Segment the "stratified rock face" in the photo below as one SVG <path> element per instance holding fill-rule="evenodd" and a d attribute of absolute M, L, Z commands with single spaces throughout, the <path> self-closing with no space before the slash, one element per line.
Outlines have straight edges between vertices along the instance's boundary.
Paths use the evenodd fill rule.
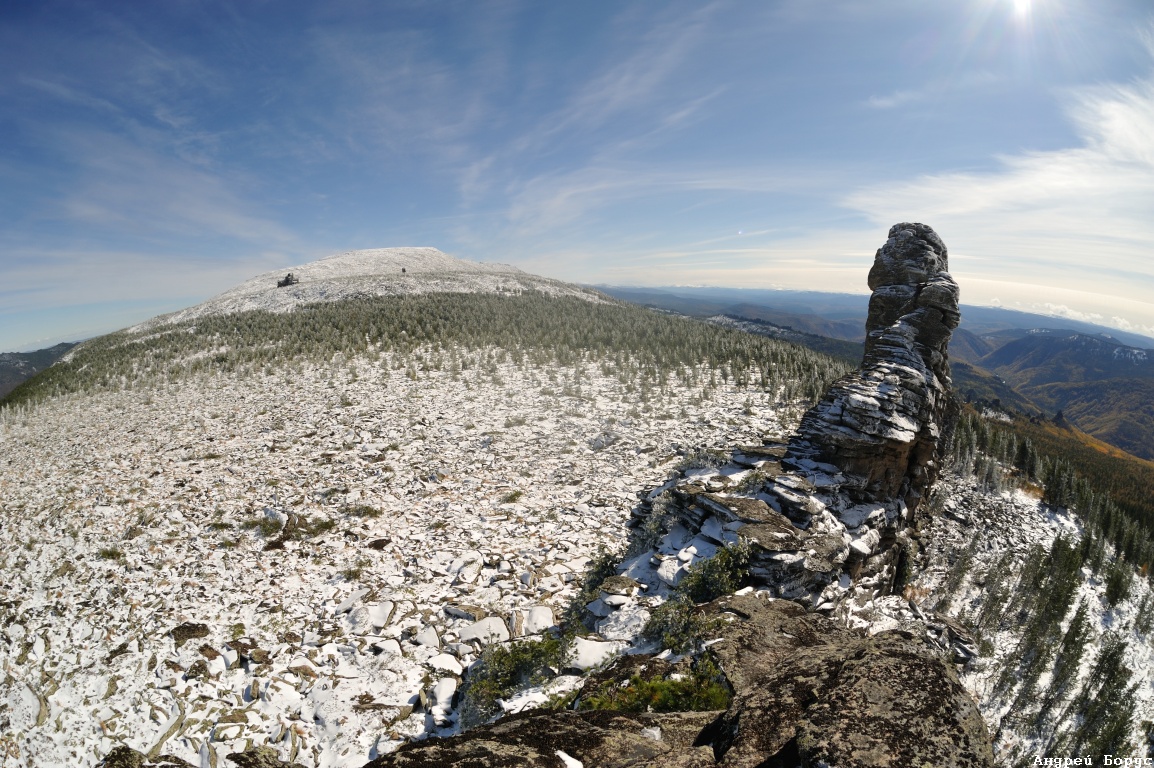
<path fill-rule="evenodd" d="M 845 489 L 862 501 L 904 500 L 911 514 L 938 473 L 940 437 L 950 403 L 950 373 L 946 353 L 951 334 L 960 321 L 958 287 L 948 272 L 947 247 L 929 225 L 902 222 L 891 227 L 886 244 L 878 250 L 868 280 L 871 291 L 865 353 L 860 370 L 838 381 L 805 416 L 790 446 L 790 456 L 819 459 L 837 467 L 851 479 Z"/>

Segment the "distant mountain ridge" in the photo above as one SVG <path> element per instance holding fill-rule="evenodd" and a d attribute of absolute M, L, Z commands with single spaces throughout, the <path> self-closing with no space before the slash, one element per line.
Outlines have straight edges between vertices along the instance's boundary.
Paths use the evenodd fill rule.
<path fill-rule="evenodd" d="M 1154 459 L 1154 339 L 1083 322 L 996 308 L 962 305 L 962 325 L 955 331 L 949 347 L 955 389 L 965 400 L 984 401 L 1024 414 L 1063 412 L 1064 417 L 1089 434 L 1143 459 Z M 867 310 L 867 296 L 802 291 L 774 291 L 753 289 L 601 287 L 606 293 L 617 298 L 718 322 L 755 333 L 783 338 L 848 359 L 855 353 L 843 344 L 862 342 L 861 321 Z"/>
<path fill-rule="evenodd" d="M 45 349 L 21 353 L 13 352 L 0 354 L 0 398 L 5 396 L 24 381 L 52 364 L 75 346 L 77 342 L 64 342 Z"/>
<path fill-rule="evenodd" d="M 854 341 L 863 339 L 862 324 L 867 313 L 869 296 L 865 295 L 806 291 L 687 286 L 654 287 L 596 285 L 592 287 L 607 294 L 627 301 L 670 309 L 693 315 L 733 314 L 750 316 L 739 308 L 757 307 L 759 311 L 778 315 L 757 317 L 797 330 Z M 962 329 L 981 336 L 1002 330 L 1044 328 L 1105 335 L 1123 344 L 1144 349 L 1154 349 L 1154 338 L 1109 327 L 1064 317 L 1054 317 L 998 307 L 969 305 L 962 303 Z"/>
<path fill-rule="evenodd" d="M 1073 332 L 1038 329 L 1007 342 L 978 360 L 978 364 L 999 376 L 1050 413 L 1060 411 L 1084 431 L 1142 458 L 1154 460 L 1154 352 L 1127 346 L 1106 337 Z"/>
<path fill-rule="evenodd" d="M 1099 381 L 1112 378 L 1154 377 L 1154 352 L 1124 345 L 1105 337 L 1074 332 L 1045 329 L 1034 329 L 1021 337 L 1004 344 L 980 358 L 979 364 L 1013 381 L 1016 386 L 1028 387 L 1052 383 L 1072 383 L 1084 381 Z"/>

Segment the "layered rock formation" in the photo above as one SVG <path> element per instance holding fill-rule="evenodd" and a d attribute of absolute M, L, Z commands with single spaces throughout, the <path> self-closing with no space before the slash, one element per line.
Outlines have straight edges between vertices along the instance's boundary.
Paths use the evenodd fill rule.
<path fill-rule="evenodd" d="M 790 448 L 790 456 L 819 458 L 840 468 L 850 480 L 843 488 L 861 502 L 901 498 L 912 512 L 937 476 L 939 442 L 950 404 L 950 371 L 946 354 L 951 335 L 960 320 L 958 287 L 948 272 L 947 247 L 928 225 L 904 222 L 891 227 L 887 242 L 878 250 L 868 280 L 871 291 L 864 358 L 860 370 L 836 383 L 804 418 Z"/>
<path fill-rule="evenodd" d="M 860 370 L 836 383 L 805 416 L 797 435 L 688 458 L 678 474 L 650 492 L 634 511 L 632 556 L 619 566 L 618 575 L 643 588 L 629 595 L 606 589 L 586 607 L 586 622 L 605 642 L 632 642 L 631 655 L 601 674 L 597 685 L 636 686 L 637 654 L 651 652 L 638 628 L 665 599 L 686 597 L 680 583 L 699 564 L 729 546 L 742 553 L 745 588 L 694 608 L 708 630 L 708 651 L 733 693 L 725 711 L 700 713 L 544 712 L 523 714 L 472 730 L 460 738 L 407 745 L 371 764 L 372 768 L 443 765 L 664 766 L 990 766 L 992 759 L 988 733 L 971 697 L 960 685 L 954 664 L 965 664 L 977 655 L 971 639 L 952 621 L 927 615 L 894 593 L 900 585 L 903 561 L 913 544 L 912 516 L 937 476 L 940 448 L 951 400 L 946 345 L 959 320 L 957 287 L 948 273 L 946 247 L 929 226 L 903 223 L 893 227 L 870 272 L 871 300 L 866 351 Z M 663 659 L 645 656 L 647 666 L 660 667 Z"/>
<path fill-rule="evenodd" d="M 707 553 L 718 545 L 743 540 L 750 544 L 754 580 L 780 597 L 799 600 L 828 613 L 844 605 L 849 586 L 878 597 L 890 592 L 902 566 L 915 510 L 938 475 L 943 430 L 953 417 L 947 352 L 951 333 L 960 321 L 957 286 L 947 271 L 947 248 L 934 231 L 924 224 L 901 223 L 893 226 L 869 273 L 871 297 L 865 354 L 860 369 L 838 381 L 804 417 L 796 435 L 733 451 L 729 466 L 692 470 L 669 482 L 636 511 L 641 526 L 656 508 L 675 522 L 665 542 Z M 658 573 L 671 587 L 696 558 L 679 558 L 677 567 L 659 566 Z"/>

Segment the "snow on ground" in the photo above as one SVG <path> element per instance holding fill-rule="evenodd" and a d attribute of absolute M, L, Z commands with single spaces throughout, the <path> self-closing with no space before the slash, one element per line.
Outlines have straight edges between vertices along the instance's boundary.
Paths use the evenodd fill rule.
<path fill-rule="evenodd" d="M 1043 504 L 1038 498 L 1021 490 L 993 493 L 980 489 L 974 480 L 945 474 L 934 494 L 945 501 L 920 538 L 927 548 L 931 565 L 914 586 L 926 590 L 919 599 L 928 606 L 950 591 L 947 585 L 951 563 L 961 551 L 972 547 L 968 575 L 956 589 L 945 614 L 972 620 L 974 612 L 991 596 L 987 577 L 1006 553 L 1011 553 L 1019 571 L 1035 545 L 1048 550 L 1059 534 L 1074 542 L 1082 536 L 1082 527 L 1072 512 Z M 1093 633 L 1082 658 L 1078 681 L 1085 681 L 1108 633 L 1116 633 L 1128 643 L 1127 665 L 1134 673 L 1131 683 L 1137 685 L 1133 722 L 1136 728 L 1143 722 L 1154 722 L 1154 637 L 1143 631 L 1138 616 L 1140 604 L 1152 599 L 1149 581 L 1135 576 L 1129 594 L 1114 607 L 1109 606 L 1104 579 L 1083 566 L 1077 593 L 1060 629 L 1064 634 L 1080 601 L 1087 605 Z M 993 735 L 1001 729 L 1001 737 L 995 744 L 995 755 L 1043 753 L 1045 744 L 1019 731 L 1007 717 L 1011 701 L 996 694 L 996 683 L 1006 660 L 1015 653 L 1024 627 L 1004 624 L 988 638 L 982 657 L 964 668 L 961 681 L 976 698 Z M 1038 679 L 1037 690 L 1045 691 L 1051 682 L 1049 671 Z"/>
<path fill-rule="evenodd" d="M 286 312 L 307 304 L 362 297 L 450 292 L 477 293 L 518 293 L 528 290 L 539 291 L 554 296 L 572 296 L 596 302 L 606 300 L 601 294 L 570 284 L 530 274 L 508 265 L 474 262 L 449 256 L 433 247 L 372 249 L 346 252 L 312 262 L 259 275 L 201 304 L 152 319 L 128 330 L 139 331 L 206 316 L 256 310 Z M 290 272 L 300 282 L 278 288 L 277 283 Z"/>
<path fill-rule="evenodd" d="M 266 376 L 201 378 L 146 391 L 105 392 L 55 399 L 29 414 L 0 417 L 0 618 L 0 727 L 9 766 L 92 766 L 118 742 L 155 755 L 166 751 L 202 766 L 223 766 L 225 754 L 263 743 L 305 766 L 355 766 L 411 737 L 453 727 L 452 697 L 461 673 L 487 642 L 545 628 L 574 593 L 587 558 L 622 541 L 637 492 L 661 483 L 676 460 L 678 447 L 750 444 L 781 429 L 771 395 L 722 385 L 703 401 L 701 390 L 671 384 L 667 393 L 651 392 L 647 401 L 597 370 L 512 364 L 405 375 L 403 361 L 381 356 L 331 368 L 285 368 Z M 280 536 L 283 548 L 265 548 Z"/>

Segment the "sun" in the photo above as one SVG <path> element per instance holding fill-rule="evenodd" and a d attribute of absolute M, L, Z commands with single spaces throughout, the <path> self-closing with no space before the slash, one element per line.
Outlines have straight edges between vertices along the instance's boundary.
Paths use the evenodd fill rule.
<path fill-rule="evenodd" d="M 1028 16 L 1030 12 L 1032 3 L 1031 0 L 1011 0 L 1015 14 L 1020 17 Z"/>

